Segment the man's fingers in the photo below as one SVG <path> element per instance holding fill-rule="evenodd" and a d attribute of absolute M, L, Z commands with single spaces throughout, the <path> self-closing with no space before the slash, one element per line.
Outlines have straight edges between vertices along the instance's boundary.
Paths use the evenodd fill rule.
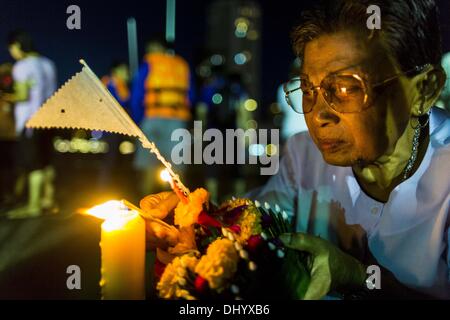
<path fill-rule="evenodd" d="M 174 192 L 168 191 L 164 191 L 166 192 L 161 192 L 156 194 L 152 194 L 145 197 L 140 201 L 140 205 L 141 209 L 146 210 L 146 211 L 154 209 L 158 207 L 160 203 L 168 198 Z"/>
<path fill-rule="evenodd" d="M 146 219 L 147 247 L 151 249 L 156 248 L 167 248 L 176 245 L 179 240 L 179 231 L 175 228 L 171 228 L 161 221 L 163 219 L 175 208 L 179 201 L 179 200 L 175 193 L 171 192 L 162 192 L 157 194 L 147 196 L 140 201 L 140 206 L 142 210 L 141 215 Z"/>
<path fill-rule="evenodd" d="M 177 229 L 176 228 L 170 229 L 167 228 L 155 222 L 149 221 L 146 224 L 146 229 L 149 234 L 152 238 L 161 239 L 165 241 L 170 245 L 174 245 L 178 243 L 179 233 Z"/>
<path fill-rule="evenodd" d="M 331 275 L 324 270 L 317 269 L 312 271 L 310 282 L 307 290 L 304 297 L 304 300 L 318 300 L 322 298 L 327 295 L 330 290 L 331 284 Z"/>
<path fill-rule="evenodd" d="M 156 256 L 159 261 L 166 265 L 170 263 L 175 257 L 175 256 L 171 254 L 166 251 L 162 250 L 161 248 L 157 248 L 156 251 Z"/>
<path fill-rule="evenodd" d="M 156 194 L 147 196 L 140 201 L 140 206 L 144 213 L 144 217 L 151 217 L 161 219 L 163 219 L 175 208 L 179 201 L 179 199 L 175 193 L 169 191 L 167 192 L 163 192 Z"/>
<path fill-rule="evenodd" d="M 162 210 L 166 212 L 166 215 L 175 209 L 180 200 L 178 196 L 175 193 L 171 192 L 170 193 L 163 201 L 162 200 L 158 207 Z"/>
<path fill-rule="evenodd" d="M 314 254 L 318 253 L 320 238 L 315 237 L 315 236 L 303 233 L 287 233 L 281 235 L 280 238 L 285 245 L 287 247 L 301 251 L 305 251 L 309 253 Z"/>
<path fill-rule="evenodd" d="M 151 221 L 147 221 L 146 226 L 146 239 L 148 249 L 161 248 L 166 249 L 169 247 L 175 246 L 179 241 L 179 231 L 175 228 L 169 229 L 157 223 Z"/>
<path fill-rule="evenodd" d="M 330 290 L 332 282 L 332 277 L 329 265 L 329 258 L 327 254 L 322 254 L 327 252 L 326 240 L 325 240 L 313 235 L 302 233 L 294 233 L 290 234 L 284 234 L 279 237 L 285 245 L 290 248 L 310 253 L 309 259 L 313 259 L 307 264 L 311 264 L 310 273 L 311 276 L 309 284 L 304 297 L 305 300 L 315 300 L 320 299 L 327 295 Z"/>

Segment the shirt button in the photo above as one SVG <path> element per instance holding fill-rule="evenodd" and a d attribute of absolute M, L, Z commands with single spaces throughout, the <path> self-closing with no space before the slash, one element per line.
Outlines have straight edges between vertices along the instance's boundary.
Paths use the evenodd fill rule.
<path fill-rule="evenodd" d="M 371 213 L 375 215 L 378 213 L 379 209 L 377 207 L 373 207 L 371 210 Z"/>

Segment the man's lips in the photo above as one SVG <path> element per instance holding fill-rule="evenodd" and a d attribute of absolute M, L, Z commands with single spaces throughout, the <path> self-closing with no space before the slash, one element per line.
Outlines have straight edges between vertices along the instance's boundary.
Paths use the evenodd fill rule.
<path fill-rule="evenodd" d="M 337 139 L 319 139 L 318 141 L 319 147 L 321 150 L 326 151 L 331 151 L 339 149 L 341 147 L 347 143 L 343 140 Z"/>

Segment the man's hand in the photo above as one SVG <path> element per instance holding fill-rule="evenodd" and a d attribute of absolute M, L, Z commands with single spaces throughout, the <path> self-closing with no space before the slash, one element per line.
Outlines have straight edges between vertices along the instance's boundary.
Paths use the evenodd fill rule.
<path fill-rule="evenodd" d="M 147 196 L 140 201 L 140 206 L 143 211 L 141 214 L 146 221 L 146 234 L 147 248 L 152 249 L 159 248 L 164 250 L 177 244 L 179 234 L 177 228 L 172 228 L 170 229 L 155 221 L 156 218 L 161 220 L 166 219 L 176 206 L 178 204 L 179 200 L 175 193 L 171 192 L 162 192 L 157 194 Z"/>
<path fill-rule="evenodd" d="M 2 100 L 3 100 L 10 103 L 14 103 L 26 101 L 29 99 L 29 91 L 32 87 L 30 83 L 31 82 L 15 82 L 14 85 L 14 92 L 12 93 L 4 93 L 2 96 Z"/>
<path fill-rule="evenodd" d="M 363 286 L 367 277 L 365 268 L 358 260 L 343 252 L 331 243 L 318 237 L 302 233 L 294 234 L 283 234 L 280 238 L 287 247 L 301 251 L 304 251 L 310 254 L 310 273 L 311 277 L 309 285 L 304 297 L 305 300 L 315 300 L 320 299 L 334 289 L 355 287 L 359 288 Z"/>

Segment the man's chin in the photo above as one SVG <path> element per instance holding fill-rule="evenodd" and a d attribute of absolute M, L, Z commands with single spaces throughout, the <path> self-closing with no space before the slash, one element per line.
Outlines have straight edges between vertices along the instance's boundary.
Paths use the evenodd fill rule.
<path fill-rule="evenodd" d="M 326 163 L 330 165 L 345 167 L 349 167 L 353 165 L 353 164 L 349 156 L 349 154 L 326 153 L 322 153 L 323 158 Z"/>

